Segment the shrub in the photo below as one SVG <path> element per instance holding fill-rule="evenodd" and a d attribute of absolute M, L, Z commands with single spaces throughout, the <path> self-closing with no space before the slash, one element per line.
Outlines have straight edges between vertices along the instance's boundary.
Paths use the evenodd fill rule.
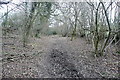
<path fill-rule="evenodd" d="M 55 31 L 50 31 L 46 34 L 51 35 L 56 35 L 58 33 Z"/>
<path fill-rule="evenodd" d="M 52 31 L 52 34 L 55 35 L 58 33 L 56 31 Z"/>

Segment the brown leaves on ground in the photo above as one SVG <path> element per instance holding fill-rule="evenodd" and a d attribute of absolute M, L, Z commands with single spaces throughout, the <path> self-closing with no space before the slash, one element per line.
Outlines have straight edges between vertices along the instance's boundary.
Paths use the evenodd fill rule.
<path fill-rule="evenodd" d="M 22 45 L 22 42 L 20 37 L 18 36 L 14 36 L 10 37 L 10 36 L 6 38 L 3 37 L 3 43 L 2 47 L 3 51 L 2 61 L 3 65 L 3 77 L 6 78 L 42 78 L 63 77 L 57 74 L 53 76 L 50 74 L 53 68 L 54 67 L 50 64 L 53 64 L 55 65 L 54 59 L 50 58 L 51 51 L 55 49 L 61 52 L 65 55 L 67 54 L 68 57 L 58 57 L 63 60 L 68 60 L 67 64 L 68 63 L 70 62 L 70 64 L 76 68 L 77 72 L 81 73 L 84 77 L 85 78 L 99 78 L 103 77 L 108 78 L 117 78 L 118 76 L 118 65 L 119 61 L 118 56 L 120 55 L 115 56 L 115 48 L 112 46 L 109 47 L 105 53 L 105 55 L 101 57 L 97 58 L 95 58 L 91 55 L 93 55 L 92 50 L 93 52 L 92 46 L 91 44 L 87 44 L 84 38 L 78 38 L 72 41 L 70 41 L 70 38 L 57 36 L 44 36 L 40 38 L 31 38 L 27 47 L 24 48 Z M 54 66 L 56 73 L 61 71 L 57 71 L 62 69 L 55 68 L 58 66 Z M 65 74 L 64 72 L 60 74 L 62 75 L 66 75 L 67 73 Z M 60 55 L 57 53 L 54 55 L 59 56 L 57 55 L 61 56 L 62 54 Z M 51 63 L 50 60 L 54 62 Z M 65 61 L 64 62 L 60 64 L 62 65 Z"/>

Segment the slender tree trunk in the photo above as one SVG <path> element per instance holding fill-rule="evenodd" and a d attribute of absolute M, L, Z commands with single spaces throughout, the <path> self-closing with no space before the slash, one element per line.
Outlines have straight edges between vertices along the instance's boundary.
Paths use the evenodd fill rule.
<path fill-rule="evenodd" d="M 98 46 L 99 42 L 98 29 L 98 18 L 97 20 L 98 16 L 98 12 L 100 4 L 99 2 L 97 9 L 96 8 L 95 21 L 95 26 L 94 39 L 94 45 L 95 49 L 95 53 L 98 57 Z"/>
<path fill-rule="evenodd" d="M 106 40 L 105 41 L 101 50 L 101 55 L 103 55 L 103 53 L 108 43 L 109 39 L 111 35 L 111 29 L 108 17 L 107 12 L 103 3 L 104 2 L 101 2 L 105 15 L 108 26 L 109 32 Z"/>
<path fill-rule="evenodd" d="M 26 26 L 28 21 L 27 18 L 27 2 L 25 2 L 25 24 L 23 28 L 23 47 L 25 47 L 27 42 L 26 37 Z"/>
<path fill-rule="evenodd" d="M 71 39 L 71 42 L 76 35 L 76 31 L 77 23 L 77 16 L 78 18 L 77 14 L 78 16 L 77 11 L 77 7 L 76 9 L 77 5 L 77 2 L 75 2 L 75 27 L 74 27 Z"/>
<path fill-rule="evenodd" d="M 27 23 L 25 25 L 25 29 L 23 35 L 24 33 L 24 36 L 23 39 L 24 37 L 23 42 L 23 46 L 25 47 L 28 41 L 29 36 L 31 27 L 32 27 L 34 20 L 34 16 L 36 5 L 36 3 L 34 2 L 32 2 L 31 11 L 30 9 L 30 14 L 27 21 L 26 20 Z M 27 6 L 27 3 L 26 4 Z"/>

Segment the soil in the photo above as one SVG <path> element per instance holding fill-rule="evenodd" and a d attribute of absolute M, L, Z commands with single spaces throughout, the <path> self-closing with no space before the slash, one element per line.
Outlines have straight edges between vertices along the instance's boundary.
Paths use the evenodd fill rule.
<path fill-rule="evenodd" d="M 57 35 L 53 36 L 41 36 L 41 38 L 32 38 L 28 39 L 30 40 L 27 46 L 25 47 L 23 47 L 23 45 L 21 37 L 18 35 L 11 35 L 4 37 L 5 36 L 2 37 L 3 41 L 2 48 L 3 53 L 2 54 L 2 63 L 3 69 L 2 74 L 3 72 L 3 78 L 104 78 L 118 78 L 119 76 L 118 70 L 120 59 L 118 58 L 120 55 L 116 53 L 116 50 L 114 46 L 112 46 L 108 47 L 106 51 L 104 56 L 100 57 L 94 57 L 93 54 L 94 54 L 93 51 L 92 44 L 88 44 L 84 38 L 77 38 L 72 41 L 70 41 L 70 37 L 61 37 Z"/>

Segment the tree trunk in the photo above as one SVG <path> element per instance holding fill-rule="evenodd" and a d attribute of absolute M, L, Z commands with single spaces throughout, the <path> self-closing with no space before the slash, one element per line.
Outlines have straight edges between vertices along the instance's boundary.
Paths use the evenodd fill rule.
<path fill-rule="evenodd" d="M 109 31 L 108 29 L 109 33 L 106 40 L 105 41 L 102 48 L 100 53 L 101 53 L 102 56 L 103 54 L 103 53 L 108 43 L 109 39 L 111 35 L 111 29 L 108 17 L 107 12 L 105 9 L 105 7 L 103 3 L 104 2 L 101 2 L 104 12 L 108 26 Z"/>
<path fill-rule="evenodd" d="M 75 12 L 75 27 L 74 27 L 71 39 L 71 42 L 76 35 L 76 31 L 77 23 L 77 16 L 78 18 L 77 14 L 78 16 L 77 11 L 77 7 L 76 9 L 77 5 L 77 2 L 75 2 L 75 10 L 74 8 Z"/>
<path fill-rule="evenodd" d="M 98 19 L 98 11 L 100 4 L 99 2 L 97 9 L 96 8 L 95 21 L 95 26 L 94 39 L 94 43 L 95 53 L 97 57 L 99 52 L 98 51 L 99 38 L 98 33 L 98 25 L 97 21 L 98 23 L 97 17 Z"/>

